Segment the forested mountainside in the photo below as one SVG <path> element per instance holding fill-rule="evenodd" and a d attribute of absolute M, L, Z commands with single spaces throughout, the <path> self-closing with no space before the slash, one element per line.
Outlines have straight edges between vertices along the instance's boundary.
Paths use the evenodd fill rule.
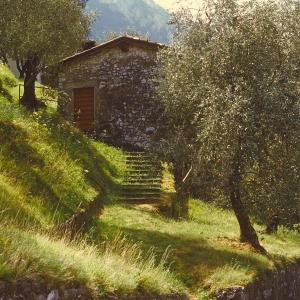
<path fill-rule="evenodd" d="M 100 41 L 103 30 L 112 30 L 119 33 L 124 27 L 134 27 L 143 34 L 148 33 L 150 34 L 150 39 L 154 41 L 166 43 L 170 38 L 172 30 L 170 26 L 167 25 L 169 17 L 169 12 L 157 4 L 152 0 L 88 0 L 86 8 L 87 10 L 96 9 L 100 15 L 100 18 L 93 24 L 91 32 L 91 37 L 97 41 Z"/>

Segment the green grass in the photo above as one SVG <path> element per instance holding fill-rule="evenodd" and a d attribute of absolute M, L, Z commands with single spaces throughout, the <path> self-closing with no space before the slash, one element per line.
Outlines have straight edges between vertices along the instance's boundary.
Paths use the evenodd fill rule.
<path fill-rule="evenodd" d="M 144 249 L 154 244 L 157 253 L 161 253 L 170 245 L 170 253 L 168 261 L 171 265 L 171 269 L 183 285 L 193 294 L 205 295 L 220 287 L 224 288 L 234 285 L 244 285 L 256 279 L 263 274 L 292 261 L 299 256 L 299 248 L 300 238 L 297 233 L 280 228 L 277 235 L 259 234 L 262 244 L 268 251 L 268 256 L 257 254 L 247 245 L 239 242 L 239 234 L 237 222 L 232 212 L 218 208 L 198 200 L 190 199 L 189 204 L 189 217 L 185 220 L 178 221 L 166 218 L 154 210 L 151 210 L 144 205 L 138 206 L 123 205 L 117 204 L 106 206 L 99 220 L 99 226 L 105 236 L 112 236 L 117 230 L 121 230 L 137 242 L 142 240 Z M 256 225 L 257 232 L 262 232 L 263 228 Z"/>
<path fill-rule="evenodd" d="M 300 256 L 300 235 L 281 226 L 277 234 L 268 235 L 262 234 L 264 227 L 254 224 L 262 244 L 268 252 L 267 256 L 254 253 L 249 246 L 239 242 L 238 224 L 233 213 L 196 199 L 189 199 L 189 216 L 176 220 L 166 217 L 153 205 L 127 205 L 118 202 L 118 194 L 125 169 L 125 157 L 120 150 L 88 138 L 61 118 L 52 107 L 37 112 L 31 113 L 18 106 L 18 82 L 5 67 L 0 65 L 0 79 L 5 90 L 0 91 L 0 279 L 13 280 L 26 278 L 44 278 L 59 285 L 70 285 L 85 284 L 96 294 L 113 293 L 121 297 L 125 293 L 134 293 L 138 289 L 150 293 L 188 292 L 192 299 L 211 299 L 214 289 L 246 284 Z M 87 212 L 89 226 L 75 235 L 70 231 L 60 231 L 57 226 L 78 212 Z M 164 204 L 168 206 L 174 191 L 172 176 L 165 169 L 163 185 Z"/>
<path fill-rule="evenodd" d="M 16 88 L 18 85 L 18 81 L 13 75 L 8 68 L 2 65 L 1 66 L 1 61 L 0 63 L 0 102 L 11 102 L 15 99 L 17 99 L 16 96 Z"/>
<path fill-rule="evenodd" d="M 120 150 L 90 139 L 61 118 L 53 108 L 36 112 L 29 112 L 18 106 L 18 80 L 14 78 L 6 67 L 0 65 L 0 72 L 6 90 L 1 90 L 0 113 L 0 278 L 12 280 L 43 277 L 56 283 L 73 285 L 79 282 L 87 285 L 97 294 L 112 292 L 116 294 L 133 293 L 137 289 L 142 289 L 152 293 L 158 293 L 176 291 L 178 284 L 164 263 L 166 254 L 161 255 L 158 261 L 152 247 L 142 252 L 140 243 L 133 242 L 117 232 L 110 240 L 93 240 L 95 217 L 101 212 L 104 203 L 116 201 L 120 183 L 125 167 L 125 157 Z M 62 231 L 56 227 L 78 212 L 86 212 L 88 218 L 89 226 L 76 235 L 70 231 Z"/>
<path fill-rule="evenodd" d="M 91 244 L 83 237 L 71 240 L 65 235 L 63 237 L 57 236 L 53 233 L 38 233 L 34 230 L 30 231 L 18 230 L 14 228 L 4 227 L 1 231 L 0 236 L 0 240 L 2 244 L 2 260 L 6 262 L 0 267 L 1 277 L 6 278 L 33 278 L 41 276 L 51 282 L 60 283 L 84 284 L 88 287 L 97 295 L 109 292 L 113 292 L 120 295 L 131 292 L 138 288 L 154 293 L 165 291 L 168 292 L 173 288 L 174 277 L 165 266 L 165 260 L 164 256 L 159 263 L 155 263 L 155 256 L 152 250 L 144 255 L 139 245 L 128 242 L 126 237 L 119 235 L 110 241 L 99 245 Z"/>

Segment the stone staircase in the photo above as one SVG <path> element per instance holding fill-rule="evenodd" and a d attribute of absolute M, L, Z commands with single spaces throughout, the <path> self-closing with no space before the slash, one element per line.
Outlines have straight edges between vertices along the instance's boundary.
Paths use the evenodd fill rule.
<path fill-rule="evenodd" d="M 126 174 L 123 182 L 119 199 L 123 202 L 134 204 L 149 204 L 156 203 L 160 201 L 161 192 L 162 176 L 162 165 L 150 157 L 145 152 L 137 151 L 125 151 L 126 159 Z"/>

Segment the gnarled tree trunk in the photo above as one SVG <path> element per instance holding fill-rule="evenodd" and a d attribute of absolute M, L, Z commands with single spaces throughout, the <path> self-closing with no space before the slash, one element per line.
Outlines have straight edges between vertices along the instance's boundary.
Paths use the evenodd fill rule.
<path fill-rule="evenodd" d="M 232 176 L 229 182 L 230 190 L 230 196 L 231 204 L 239 224 L 240 230 L 240 239 L 242 242 L 246 242 L 252 245 L 253 248 L 262 253 L 267 251 L 260 245 L 258 237 L 256 232 L 243 205 L 241 198 L 240 189 L 240 175 L 237 170 Z"/>
<path fill-rule="evenodd" d="M 26 108 L 31 109 L 37 109 L 39 105 L 39 102 L 36 97 L 35 92 L 35 82 L 37 74 L 38 74 L 37 69 L 38 62 L 38 58 L 36 56 L 32 58 L 28 58 L 24 65 L 23 69 L 25 74 L 24 85 L 24 93 L 21 99 L 21 104 L 25 106 Z"/>
<path fill-rule="evenodd" d="M 24 78 L 25 70 L 25 64 L 24 64 L 22 59 L 19 60 L 18 58 L 16 61 L 16 65 L 19 72 L 20 73 L 19 78 L 22 79 Z"/>

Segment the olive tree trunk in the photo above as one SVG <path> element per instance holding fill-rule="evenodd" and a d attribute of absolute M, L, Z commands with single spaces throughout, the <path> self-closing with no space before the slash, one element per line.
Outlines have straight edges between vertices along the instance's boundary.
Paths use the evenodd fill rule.
<path fill-rule="evenodd" d="M 240 241 L 250 243 L 253 248 L 262 253 L 265 253 L 266 251 L 260 244 L 256 231 L 252 225 L 248 215 L 241 200 L 240 186 L 241 174 L 236 170 L 229 181 L 230 196 L 231 204 L 239 224 L 240 230 Z"/>
<path fill-rule="evenodd" d="M 31 109 L 37 109 L 39 105 L 39 102 L 36 97 L 35 92 L 35 84 L 37 73 L 38 58 L 34 57 L 33 59 L 28 58 L 25 64 L 23 69 L 25 74 L 24 85 L 24 93 L 21 99 L 21 104 L 25 106 L 26 108 Z"/>

